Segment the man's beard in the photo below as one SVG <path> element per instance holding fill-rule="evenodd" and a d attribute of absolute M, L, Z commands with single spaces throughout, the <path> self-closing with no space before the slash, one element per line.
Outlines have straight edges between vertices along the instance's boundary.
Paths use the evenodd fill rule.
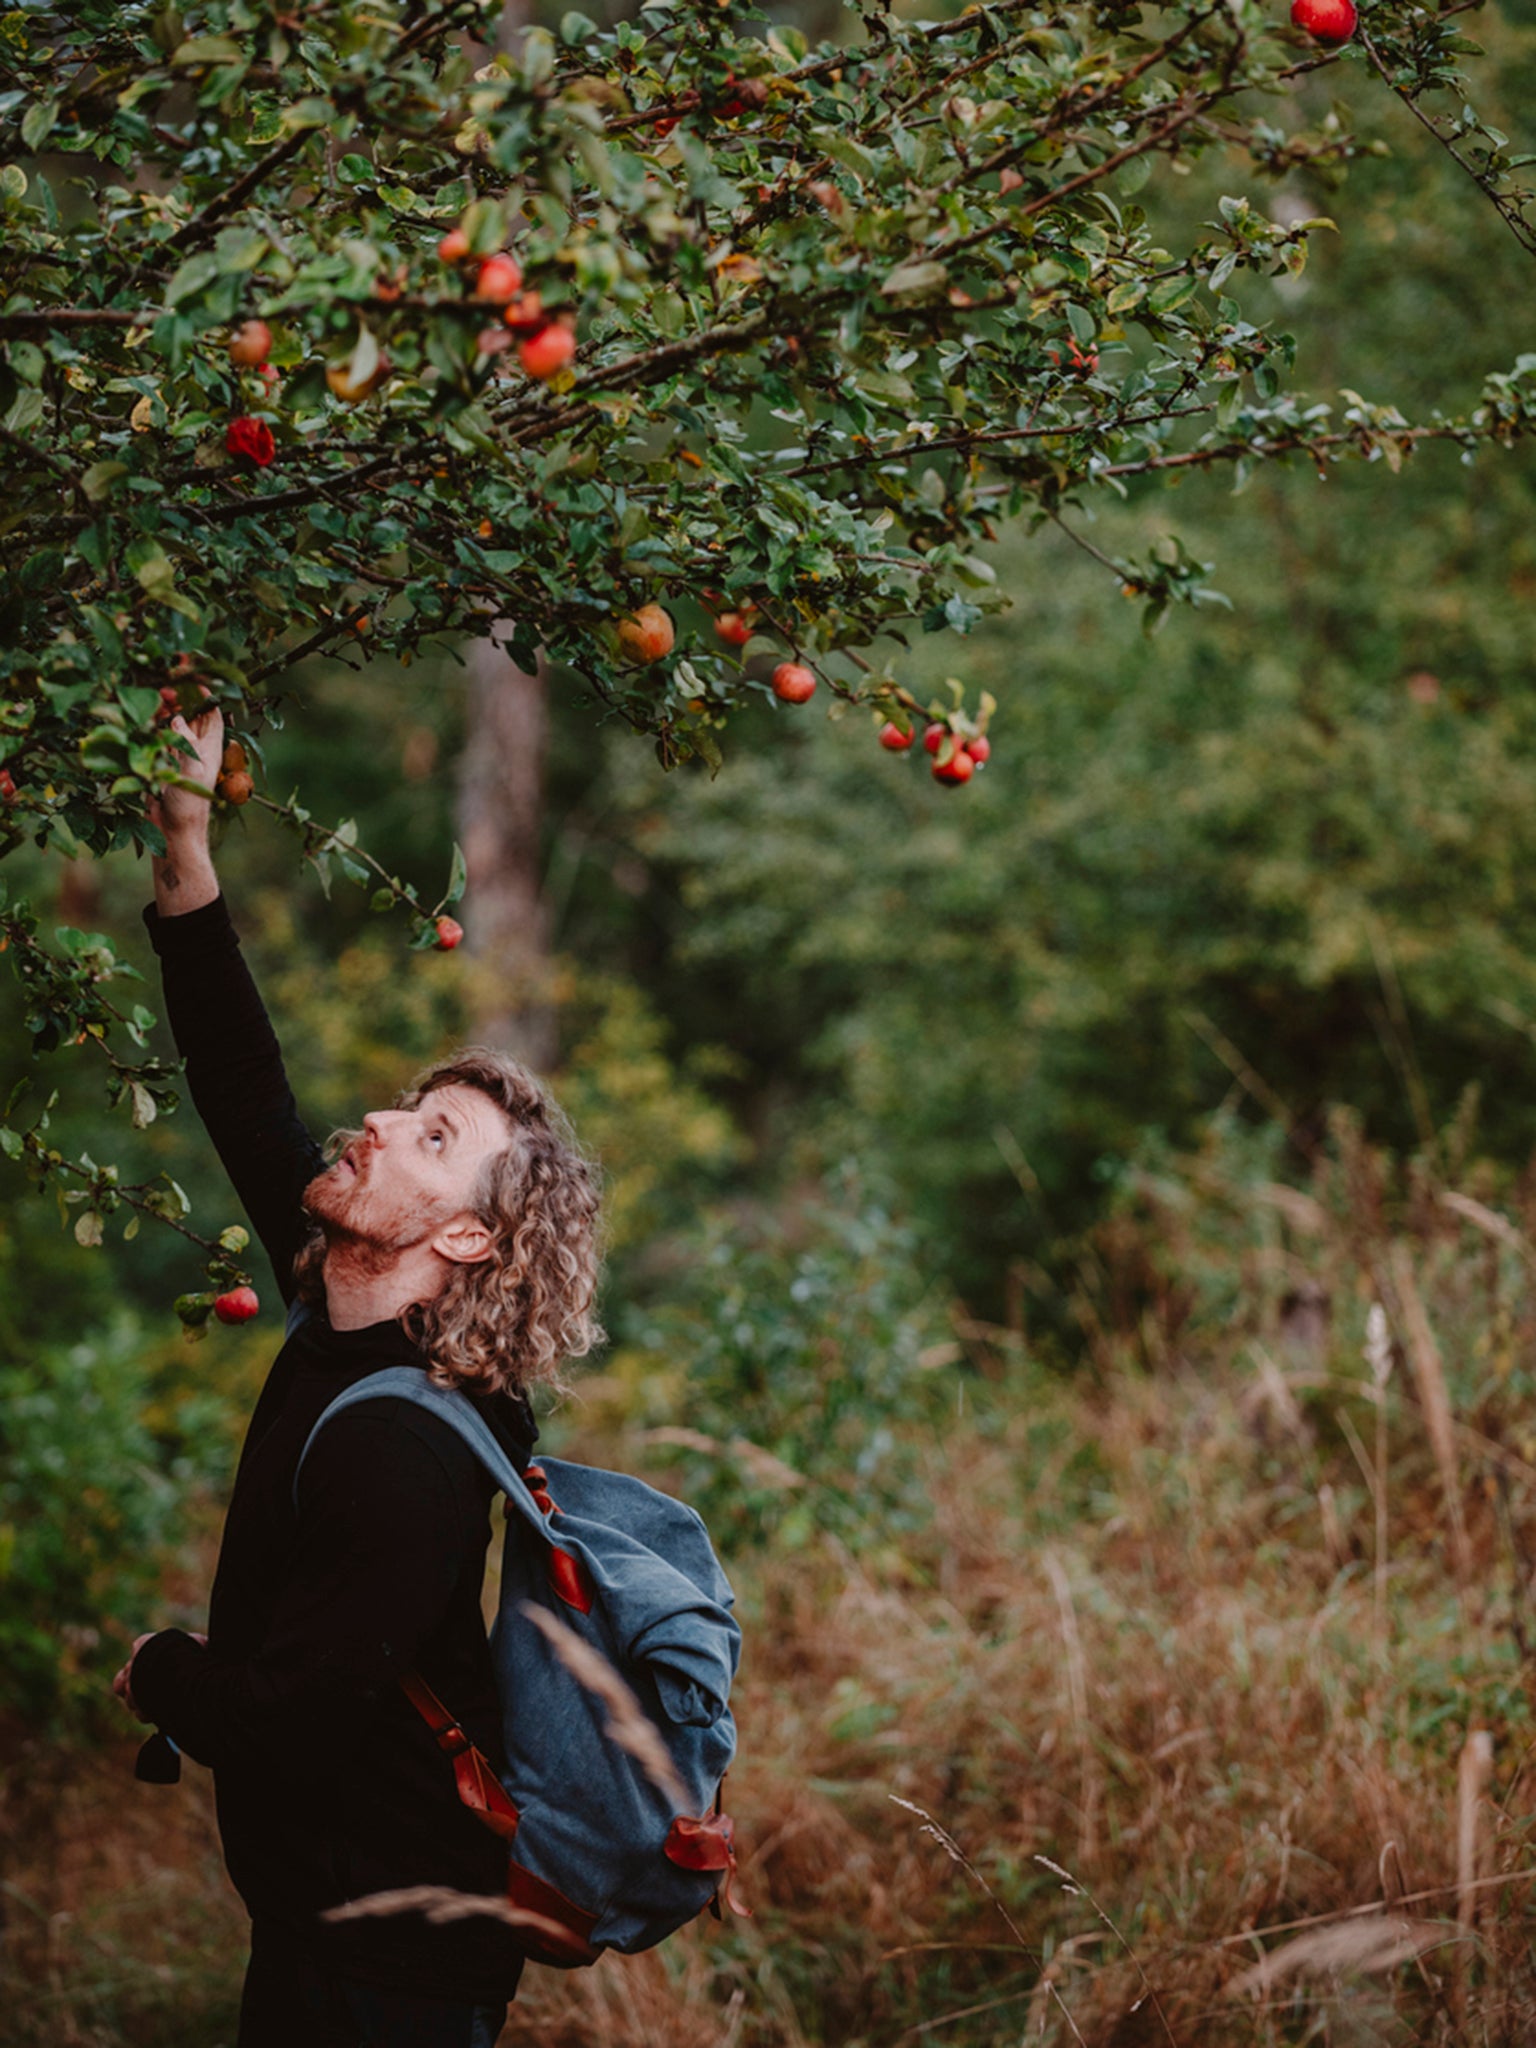
<path fill-rule="evenodd" d="M 319 1226 L 329 1253 L 343 1251 L 349 1262 L 377 1271 L 385 1271 L 398 1255 L 429 1238 L 440 1219 L 427 1215 L 419 1205 L 401 1205 L 372 1185 L 347 1173 L 339 1162 L 315 1177 L 304 1189 L 300 1203 L 306 1215 Z"/>

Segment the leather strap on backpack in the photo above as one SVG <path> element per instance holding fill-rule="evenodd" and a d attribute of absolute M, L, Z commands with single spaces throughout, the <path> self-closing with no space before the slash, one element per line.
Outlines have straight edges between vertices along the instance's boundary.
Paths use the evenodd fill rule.
<path fill-rule="evenodd" d="M 520 1814 L 492 1766 L 424 1680 L 413 1672 L 401 1679 L 402 1689 L 431 1731 L 438 1746 L 452 1761 L 460 1801 L 495 1833 L 509 1842 L 516 1836 Z"/>
<path fill-rule="evenodd" d="M 459 1799 L 476 1817 L 509 1843 L 515 1838 L 521 1815 L 489 1763 L 425 1681 L 414 1672 L 401 1679 L 402 1689 L 431 1731 L 439 1748 L 452 1760 Z M 596 1918 L 514 1861 L 509 1862 L 508 1903 L 522 1923 L 519 1943 L 532 1960 L 567 1968 L 593 1963 L 599 1954 L 589 1940 Z"/>

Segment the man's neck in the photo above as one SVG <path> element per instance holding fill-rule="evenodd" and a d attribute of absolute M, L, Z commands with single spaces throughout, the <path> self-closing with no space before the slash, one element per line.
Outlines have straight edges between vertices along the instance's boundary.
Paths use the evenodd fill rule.
<path fill-rule="evenodd" d="M 365 1248 L 334 1242 L 327 1248 L 323 1273 L 328 1319 L 333 1330 L 352 1331 L 395 1320 L 413 1303 L 432 1299 L 440 1290 L 445 1276 L 444 1261 L 424 1246 L 395 1256 L 382 1268 Z"/>

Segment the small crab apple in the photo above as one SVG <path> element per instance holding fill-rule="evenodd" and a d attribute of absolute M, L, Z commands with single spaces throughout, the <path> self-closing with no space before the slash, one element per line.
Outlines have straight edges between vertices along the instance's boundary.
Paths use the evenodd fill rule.
<path fill-rule="evenodd" d="M 577 346 L 575 334 L 560 322 L 551 322 L 523 340 L 518 349 L 519 363 L 529 376 L 542 381 L 549 381 L 568 365 L 575 355 Z"/>
<path fill-rule="evenodd" d="M 914 743 L 915 733 L 911 728 L 905 729 L 893 721 L 888 721 L 880 729 L 878 736 L 879 744 L 887 750 L 904 752 L 910 749 Z"/>
<path fill-rule="evenodd" d="M 241 1285 L 218 1296 L 213 1303 L 213 1313 L 221 1323 L 236 1325 L 250 1320 L 258 1314 L 260 1304 L 255 1290 L 248 1285 Z"/>
<path fill-rule="evenodd" d="M 522 269 L 514 258 L 506 254 L 489 256 L 480 266 L 474 288 L 474 297 L 496 304 L 506 304 L 520 291 L 522 283 Z"/>
<path fill-rule="evenodd" d="M 966 743 L 966 749 L 977 766 L 983 765 L 990 757 L 990 740 L 983 734 L 970 739 Z"/>
<path fill-rule="evenodd" d="M 541 294 L 534 289 L 518 293 L 506 306 L 501 316 L 507 328 L 514 334 L 531 335 L 546 327 L 549 317 L 544 310 Z"/>
<path fill-rule="evenodd" d="M 246 416 L 240 416 L 230 421 L 226 429 L 225 444 L 227 450 L 233 457 L 248 459 L 258 467 L 268 466 L 275 458 L 275 442 L 271 430 L 265 422 Z"/>
<path fill-rule="evenodd" d="M 238 807 L 248 802 L 254 793 L 254 782 L 249 773 L 241 770 L 222 775 L 217 784 L 217 792 L 226 803 Z"/>
<path fill-rule="evenodd" d="M 442 915 L 435 920 L 435 949 L 447 952 L 457 948 L 463 937 L 463 930 L 459 922 L 450 916 Z"/>
<path fill-rule="evenodd" d="M 18 792 L 14 780 L 8 769 L 0 768 L 0 800 L 8 806 L 17 802 Z"/>
<path fill-rule="evenodd" d="M 659 603 L 647 603 L 631 616 L 621 621 L 617 630 L 621 648 L 628 659 L 641 663 L 651 663 L 670 653 L 675 643 L 675 626 L 668 612 Z"/>
<path fill-rule="evenodd" d="M 255 368 L 267 362 L 272 348 L 272 335 L 267 323 L 258 319 L 247 319 L 229 339 L 228 350 L 231 362 L 239 368 Z"/>
<path fill-rule="evenodd" d="M 748 616 L 741 611 L 728 610 L 719 614 L 714 623 L 715 630 L 720 639 L 730 646 L 742 647 L 751 639 L 754 629 Z"/>
<path fill-rule="evenodd" d="M 930 754 L 937 754 L 949 733 L 948 727 L 942 723 L 929 724 L 924 734 L 923 741 L 925 750 Z"/>
<path fill-rule="evenodd" d="M 774 694 L 783 701 L 797 705 L 806 702 L 814 693 L 817 685 L 814 673 L 809 667 L 797 662 L 782 662 L 774 668 L 771 681 Z"/>
<path fill-rule="evenodd" d="M 462 228 L 454 228 L 442 237 L 437 246 L 438 258 L 445 263 L 457 263 L 470 256 L 470 244 L 467 236 Z"/>
<path fill-rule="evenodd" d="M 1358 17 L 1353 0 L 1293 0 L 1289 15 L 1293 26 L 1320 42 L 1327 44 L 1341 44 L 1350 40 L 1356 29 Z"/>
<path fill-rule="evenodd" d="M 932 772 L 935 779 L 946 786 L 956 786 L 970 780 L 974 772 L 975 764 L 972 756 L 965 747 L 957 744 L 952 754 L 947 758 L 935 759 Z"/>

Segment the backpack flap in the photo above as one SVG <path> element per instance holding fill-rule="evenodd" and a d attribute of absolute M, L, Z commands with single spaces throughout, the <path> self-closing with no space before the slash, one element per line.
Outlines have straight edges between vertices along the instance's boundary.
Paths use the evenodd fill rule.
<path fill-rule="evenodd" d="M 730 1861 L 723 1855 L 673 1857 L 672 1829 L 680 1823 L 704 1825 L 735 1750 L 735 1727 L 723 1696 L 739 1652 L 738 1624 L 667 1559 L 592 1513 L 607 1481 L 620 1481 L 619 1493 L 639 1483 L 583 1469 L 585 1515 L 567 1511 L 562 1494 L 579 1497 L 566 1472 L 549 1471 L 548 1549 L 526 1542 L 524 1515 L 513 1512 L 504 1549 L 499 1613 L 492 1633 L 493 1660 L 502 1678 L 507 1789 L 522 1815 L 513 1861 L 542 1885 L 555 1886 L 592 1918 L 591 1944 L 630 1952 L 650 1946 L 710 1904 Z M 613 1734 L 619 1715 L 599 1693 L 574 1680 L 555 1645 L 525 1620 L 524 1603 L 547 1609 L 620 1675 L 664 1745 L 685 1800 L 655 1784 Z M 684 1671 L 643 1654 L 648 1637 L 660 1649 L 671 1635 L 681 1656 L 691 1635 L 699 1644 L 696 1671 Z M 555 1561 L 569 1559 L 573 1585 Z"/>

